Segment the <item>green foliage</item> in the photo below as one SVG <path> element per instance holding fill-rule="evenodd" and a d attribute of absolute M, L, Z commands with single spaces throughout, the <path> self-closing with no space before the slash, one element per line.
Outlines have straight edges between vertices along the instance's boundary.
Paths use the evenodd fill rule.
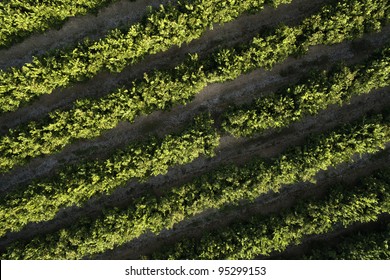
<path fill-rule="evenodd" d="M 149 14 L 142 22 L 130 26 L 126 31 L 114 30 L 104 38 L 94 42 L 87 41 L 70 50 L 58 50 L 55 54 L 44 57 L 35 57 L 31 63 L 27 63 L 21 69 L 13 68 L 6 72 L 0 72 L 0 112 L 14 111 L 23 104 L 42 94 L 49 94 L 56 88 L 65 87 L 74 82 L 90 78 L 103 70 L 119 72 L 127 65 L 136 63 L 146 55 L 164 51 L 174 45 L 180 45 L 199 38 L 206 29 L 211 28 L 213 23 L 222 23 L 231 21 L 236 18 L 242 13 L 261 10 L 265 4 L 263 0 L 256 1 L 248 0 L 238 2 L 231 0 L 194 0 L 189 2 L 185 1 L 179 2 L 178 6 L 167 5 Z M 332 44 L 358 37 L 365 31 L 379 30 L 389 17 L 389 8 L 383 0 L 345 0 L 332 7 L 327 7 L 320 13 L 305 20 L 300 27 L 291 29 L 281 28 L 272 37 L 257 39 L 255 45 L 262 48 L 262 52 L 248 53 L 246 57 L 263 63 L 265 67 L 269 67 L 281 59 L 296 51 L 306 51 L 309 46 L 317 44 Z M 252 62 L 243 60 L 240 64 L 241 71 L 250 69 Z M 267 1 L 274 6 L 284 3 L 290 3 L 291 0 Z M 231 75 L 240 73 L 238 69 L 232 69 Z"/>
<path fill-rule="evenodd" d="M 306 255 L 303 257 L 306 259 L 318 259 L 322 260 L 326 259 L 337 260 L 343 259 L 350 260 L 390 260 L 390 225 L 385 230 L 378 232 L 370 232 L 358 233 L 340 240 L 336 246 L 329 246 L 329 244 L 317 247 Z"/>
<path fill-rule="evenodd" d="M 243 0 L 239 1 L 231 0 L 182 0 L 176 6 L 169 4 L 151 12 L 140 22 L 129 26 L 126 30 L 114 29 L 105 37 L 93 42 L 87 40 L 73 49 L 65 50 L 58 50 L 53 54 L 40 57 L 34 57 L 33 61 L 20 68 L 13 68 L 6 72 L 0 70 L 0 112 L 14 111 L 23 104 L 40 95 L 49 94 L 56 88 L 65 87 L 75 82 L 91 78 L 100 71 L 105 70 L 113 72 L 121 72 L 126 65 L 131 65 L 139 61 L 146 55 L 164 51 L 175 45 L 182 45 L 200 37 L 204 31 L 212 27 L 212 24 L 229 22 L 246 12 L 252 12 L 262 10 L 264 5 L 264 0 Z M 291 0 L 278 1 L 288 4 Z"/>
<path fill-rule="evenodd" d="M 180 135 L 168 135 L 161 139 L 155 139 L 146 143 L 132 144 L 125 149 L 118 151 L 108 159 L 85 163 L 70 167 L 60 172 L 54 178 L 41 180 L 27 186 L 17 192 L 11 193 L 0 201 L 0 236 L 5 235 L 7 231 L 18 231 L 29 222 L 39 222 L 53 219 L 61 208 L 76 205 L 81 206 L 81 204 L 97 194 L 109 194 L 115 189 L 123 185 L 131 179 L 139 179 L 143 180 L 151 176 L 166 174 L 171 166 L 188 163 L 202 155 L 213 156 L 214 150 L 219 144 L 219 136 L 212 127 L 212 120 L 205 116 L 200 116 L 195 119 L 195 123 L 186 128 Z"/>
<path fill-rule="evenodd" d="M 72 16 L 80 15 L 84 15 L 90 12 L 96 11 L 101 8 L 118 0 L 56 0 L 44 1 L 26 0 L 22 1 L 18 0 L 0 1 L 0 48 L 10 46 L 11 44 L 21 40 L 34 33 L 39 32 L 43 32 L 49 28 L 59 26 Z"/>
<path fill-rule="evenodd" d="M 149 113 L 155 110 L 166 110 L 179 103 L 186 104 L 209 83 L 222 82 L 233 79 L 242 74 L 260 67 L 269 68 L 305 46 L 322 42 L 313 40 L 311 35 L 317 34 L 316 24 L 333 20 L 334 16 L 342 11 L 345 18 L 362 28 L 373 21 L 382 22 L 383 10 L 379 9 L 384 1 L 374 1 L 364 4 L 366 14 L 363 20 L 358 21 L 362 16 L 360 8 L 355 11 L 356 0 L 345 0 L 337 5 L 325 6 L 320 13 L 310 16 L 301 25 L 294 27 L 283 26 L 275 30 L 273 34 L 265 37 L 259 36 L 253 39 L 250 44 L 234 49 L 222 49 L 201 61 L 195 53 L 187 61 L 168 71 L 156 71 L 145 75 L 142 80 L 134 81 L 132 87 L 128 89 L 121 88 L 114 92 L 102 98 L 93 100 L 87 99 L 77 101 L 72 109 L 65 111 L 53 111 L 48 118 L 39 123 L 31 123 L 11 131 L 5 136 L 0 138 L 0 173 L 10 170 L 13 166 L 22 164 L 31 158 L 56 152 L 76 139 L 97 137 L 103 131 L 115 127 L 119 121 L 133 121 L 136 116 Z M 354 29 L 348 24 L 341 24 L 337 29 L 341 36 L 347 40 L 359 35 L 351 33 Z M 6 87 L 18 84 L 11 81 L 4 77 L 4 83 Z M 3 102 L 7 106 L 17 99 L 7 94 L 12 100 Z M 44 82 L 36 80 L 38 86 L 44 86 Z M 335 43 L 339 40 L 332 42 L 324 39 L 323 43 Z M 211 5 L 211 1 L 204 1 L 204 5 Z M 332 24 L 328 28 L 335 28 Z M 121 54 L 130 54 L 125 51 Z M 78 50 L 75 55 L 79 54 Z"/>
<path fill-rule="evenodd" d="M 339 67 L 330 72 L 324 71 L 320 73 L 316 73 L 309 79 L 305 78 L 302 83 L 282 89 L 272 95 L 257 99 L 252 104 L 234 108 L 226 113 L 222 126 L 224 130 L 237 137 L 250 136 L 271 128 L 279 128 L 287 126 L 293 122 L 299 121 L 307 115 L 313 115 L 333 104 L 342 104 L 347 102 L 354 96 L 369 92 L 374 89 L 385 87 L 390 85 L 390 47 L 386 46 L 377 54 L 362 64 L 351 67 Z"/>
<path fill-rule="evenodd" d="M 380 214 L 390 212 L 390 183 L 375 177 L 371 177 L 358 185 L 353 189 L 337 186 L 333 188 L 326 198 L 318 200 L 303 201 L 293 208 L 285 210 L 280 213 L 267 216 L 254 216 L 248 221 L 235 223 L 225 228 L 205 233 L 199 239 L 185 238 L 172 246 L 163 248 L 158 252 L 154 253 L 152 257 L 158 259 L 252 259 L 260 255 L 267 256 L 274 252 L 283 252 L 288 246 L 300 244 L 305 237 L 317 234 L 325 234 L 341 227 L 346 227 L 358 222 L 364 223 L 376 220 Z M 345 241 L 331 249 L 327 246 L 320 251 L 315 251 L 311 258 L 320 259 L 334 258 L 353 259 L 389 259 L 389 231 L 385 233 L 365 236 L 359 235 Z"/>
<path fill-rule="evenodd" d="M 226 166 L 196 179 L 192 182 L 176 187 L 159 197 L 149 194 L 134 200 L 127 209 L 109 209 L 100 217 L 96 219 L 85 219 L 71 226 L 49 234 L 35 238 L 26 244 L 22 242 L 17 242 L 8 247 L 6 252 L 2 255 L 2 259 L 78 259 L 108 250 L 127 242 L 147 232 L 151 232 L 157 234 L 164 229 L 170 229 L 178 222 L 211 208 L 219 209 L 229 204 L 234 204 L 244 200 L 253 200 L 261 195 L 271 191 L 278 192 L 282 186 L 289 185 L 303 181 L 313 181 L 316 174 L 320 171 L 339 164 L 351 161 L 354 155 L 359 154 L 375 153 L 390 141 L 390 125 L 379 116 L 334 130 L 328 134 L 316 136 L 309 139 L 305 146 L 295 148 L 285 152 L 271 163 L 267 164 L 260 160 L 256 160 L 242 167 L 232 165 Z M 312 216 L 322 220 L 321 215 L 327 211 L 344 224 L 348 224 L 350 220 L 350 215 L 339 216 L 338 212 L 334 214 L 330 208 L 321 210 L 317 216 L 314 206 Z M 383 208 L 368 208 L 365 215 L 359 216 L 354 215 L 355 220 L 366 221 L 374 218 Z M 369 200 L 359 200 L 351 205 L 350 209 L 361 204 L 378 206 L 376 202 L 377 197 L 373 193 Z M 328 227 L 332 224 L 331 220 L 320 221 L 321 226 Z M 351 211 L 347 208 L 343 208 L 347 214 Z M 380 206 L 389 208 L 390 203 Z M 236 258 L 244 256 L 238 254 Z"/>

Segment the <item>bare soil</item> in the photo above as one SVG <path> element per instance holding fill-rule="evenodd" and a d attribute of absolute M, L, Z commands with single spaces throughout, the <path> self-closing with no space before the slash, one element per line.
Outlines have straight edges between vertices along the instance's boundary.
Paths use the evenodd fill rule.
<path fill-rule="evenodd" d="M 125 0 L 121 0 L 101 9 L 96 15 L 92 14 L 88 14 L 83 16 L 77 16 L 69 18 L 60 29 L 50 29 L 43 33 L 32 35 L 21 42 L 6 49 L 0 49 L 0 69 L 4 70 L 10 67 L 20 67 L 24 64 L 32 61 L 32 57 L 42 55 L 51 50 L 67 47 L 87 38 L 94 40 L 105 35 L 111 30 L 119 27 L 125 24 L 131 24 L 140 20 L 146 14 L 148 6 L 157 7 L 168 2 L 174 3 L 176 0 L 139 0 L 133 1 Z"/>
<path fill-rule="evenodd" d="M 347 185 L 351 188 L 357 183 L 359 179 L 368 176 L 377 170 L 386 166 L 390 159 L 389 149 L 379 155 L 362 159 L 357 159 L 353 164 L 345 164 L 336 169 L 332 169 L 319 173 L 316 178 L 317 184 L 307 183 L 302 183 L 291 186 L 286 186 L 278 193 L 270 193 L 262 196 L 253 203 L 243 201 L 241 205 L 237 206 L 228 206 L 220 211 L 212 210 L 203 212 L 199 215 L 177 224 L 172 229 L 163 231 L 157 236 L 151 233 L 145 234 L 137 239 L 115 249 L 96 256 L 91 257 L 95 259 L 137 259 L 149 255 L 165 246 L 170 246 L 184 238 L 200 238 L 205 232 L 220 229 L 228 226 L 233 223 L 247 220 L 254 216 L 275 214 L 294 206 L 300 201 L 308 199 L 321 199 L 334 185 L 339 184 Z M 302 241 L 304 244 L 313 240 L 330 238 L 345 231 L 339 230 L 337 232 L 319 236 L 309 236 Z"/>
<path fill-rule="evenodd" d="M 195 115 L 202 111 L 211 112 L 216 120 L 230 105 L 250 102 L 256 97 L 260 97 L 270 93 L 283 86 L 297 82 L 301 77 L 311 69 L 308 65 L 315 66 L 320 58 L 321 63 L 318 67 L 324 69 L 337 62 L 346 61 L 350 64 L 364 61 L 370 52 L 353 53 L 350 42 L 330 46 L 320 46 L 312 47 L 306 55 L 300 58 L 289 58 L 282 63 L 277 65 L 270 71 L 260 69 L 239 77 L 233 81 L 220 84 L 211 84 L 198 94 L 193 101 L 186 105 L 179 105 L 168 111 L 157 111 L 147 116 L 140 116 L 134 123 L 122 122 L 115 128 L 105 132 L 98 138 L 87 140 L 79 140 L 65 147 L 61 152 L 47 156 L 33 159 L 24 166 L 14 168 L 9 174 L 0 174 L 0 194 L 5 192 L 20 184 L 26 184 L 33 179 L 49 176 L 64 165 L 76 163 L 82 159 L 88 160 L 108 157 L 114 150 L 119 149 L 135 141 L 144 141 L 152 135 L 160 137 L 184 128 Z M 370 42 L 374 49 L 381 46 L 385 41 L 383 32 L 365 36 L 364 40 Z M 224 137 L 221 142 L 221 149 L 232 141 L 235 141 L 233 137 Z M 280 73 L 290 69 L 294 68 L 293 74 L 280 76 Z M 322 60 L 325 56 L 326 62 Z"/>
<path fill-rule="evenodd" d="M 31 160 L 26 166 L 16 168 L 8 174 L 0 175 L 0 195 L 26 185 L 32 180 L 52 176 L 61 168 L 66 165 L 108 156 L 114 151 L 132 142 L 146 140 L 152 135 L 162 136 L 168 133 L 179 131 L 199 112 L 208 111 L 220 122 L 220 116 L 230 105 L 250 102 L 253 98 L 266 95 L 285 85 L 296 82 L 313 67 L 325 69 L 336 62 L 344 61 L 348 64 L 360 62 L 370 54 L 374 48 L 381 46 L 390 38 L 390 25 L 380 33 L 364 35 L 363 41 L 347 42 L 331 46 L 313 46 L 307 55 L 297 58 L 290 58 L 268 71 L 259 69 L 230 82 L 209 85 L 186 106 L 176 106 L 170 111 L 160 111 L 138 118 L 133 124 L 122 122 L 114 129 L 105 132 L 97 139 L 76 141 L 57 154 Z M 151 178 L 144 184 L 134 180 L 107 196 L 94 197 L 81 208 L 72 207 L 61 210 L 53 220 L 43 223 L 27 225 L 23 230 L 0 239 L 0 251 L 15 240 L 27 240 L 37 235 L 52 232 L 75 223 L 80 217 L 87 216 L 94 218 L 99 216 L 105 207 L 126 207 L 136 197 L 150 191 L 159 195 L 223 165 L 231 163 L 241 165 L 255 158 L 272 159 L 290 147 L 301 145 L 310 134 L 323 132 L 355 120 L 368 113 L 378 113 L 388 108 L 390 103 L 389 87 L 353 99 L 350 104 L 342 107 L 332 106 L 316 116 L 311 116 L 282 130 L 268 132 L 252 139 L 237 139 L 227 135 L 223 136 L 214 158 L 201 157 L 189 164 L 170 168 L 168 174 Z M 28 106 L 16 112 L 0 116 L 0 135 L 20 124 L 41 118 L 56 108 L 68 109 L 76 98 L 103 96 L 121 84 L 125 85 L 146 71 L 168 68 L 178 64 L 190 52 L 199 52 L 204 56 L 222 46 L 231 46 L 249 39 L 265 26 L 276 26 L 281 22 L 294 24 L 329 0 L 316 1 L 296 0 L 290 5 L 284 5 L 276 10 L 268 7 L 262 12 L 255 15 L 244 15 L 234 22 L 219 26 L 205 33 L 202 38 L 180 48 L 175 47 L 164 53 L 149 56 L 141 63 L 127 68 L 121 74 L 102 73 L 93 79 L 42 97 Z M 148 233 L 116 249 L 94 257 L 102 259 L 135 259 L 148 254 L 166 244 L 171 244 L 187 236 L 199 237 L 204 231 L 220 228 L 240 219 L 246 219 L 252 215 L 276 213 L 295 204 L 299 199 L 313 197 L 321 198 L 336 181 L 353 185 L 357 179 L 387 165 L 390 159 L 389 146 L 386 151 L 373 156 L 356 157 L 354 163 L 345 164 L 318 174 L 317 178 L 318 184 L 304 183 L 284 187 L 279 194 L 269 193 L 251 204 L 244 202 L 238 207 L 229 206 L 221 211 L 209 210 L 175 225 L 173 229 L 161 232 L 158 236 Z M 28 45 L 28 40 L 41 40 L 39 34 L 8 50 L 19 55 L 5 63 L 18 64 L 29 59 L 34 44 Z M 159 3 L 155 1 L 139 1 L 132 3 L 121 1 L 115 5 L 124 5 L 123 20 L 136 20 L 141 17 L 140 12 L 147 3 Z M 96 36 L 100 36 L 107 30 L 121 21 L 121 14 L 112 21 L 96 27 L 99 31 Z M 69 21 L 61 30 L 48 32 L 58 32 L 68 36 L 70 42 L 75 38 L 71 27 L 76 18 Z M 86 29 L 74 24 L 80 32 L 93 33 L 94 16 L 83 17 L 86 22 Z M 62 45 L 51 39 L 41 45 L 45 51 Z M 115 14 L 122 6 L 109 6 L 107 13 Z M 370 49 L 359 49 L 359 42 L 369 43 Z M 127 15 L 125 10 L 138 3 L 139 7 Z M 0 60 L 7 55 L 0 51 Z"/>
<path fill-rule="evenodd" d="M 26 122 L 39 120 L 55 109 L 66 109 L 71 107 L 76 99 L 87 98 L 97 98 L 107 94 L 122 86 L 130 86 L 133 80 L 142 78 L 144 73 L 152 71 L 156 69 L 170 69 L 182 62 L 188 55 L 188 53 L 200 53 L 201 58 L 222 47 L 231 47 L 239 43 L 248 41 L 255 36 L 265 26 L 271 26 L 275 27 L 281 22 L 292 25 L 300 22 L 307 14 L 319 9 L 318 2 L 314 3 L 307 0 L 295 0 L 292 4 L 279 6 L 276 10 L 270 7 L 266 7 L 262 12 L 251 15 L 244 15 L 232 22 L 221 25 L 217 25 L 211 30 L 206 31 L 201 38 L 193 41 L 189 45 L 175 46 L 165 52 L 146 56 L 140 63 L 126 67 L 121 73 L 111 73 L 103 71 L 90 80 L 74 84 L 64 89 L 56 89 L 50 94 L 40 96 L 36 100 L 14 112 L 11 112 L 0 115 L 0 135 L 7 133 L 8 130 Z M 322 3 L 332 0 L 319 0 Z"/>
<path fill-rule="evenodd" d="M 28 239 L 36 235 L 51 232 L 72 224 L 79 218 L 83 216 L 98 217 L 105 207 L 110 207 L 126 208 L 134 198 L 151 191 L 159 196 L 171 188 L 190 181 L 225 164 L 232 163 L 241 165 L 255 158 L 274 158 L 290 147 L 303 144 L 306 138 L 311 134 L 333 129 L 341 124 L 350 122 L 367 113 L 377 113 L 388 107 L 390 103 L 390 97 L 384 90 L 364 96 L 360 96 L 352 100 L 351 104 L 343 107 L 334 106 L 316 116 L 307 118 L 279 132 L 253 139 L 237 139 L 228 146 L 218 150 L 216 157 L 207 159 L 202 157 L 187 165 L 171 168 L 167 175 L 154 177 L 144 184 L 140 184 L 133 180 L 124 187 L 116 189 L 111 195 L 96 197 L 88 201 L 82 208 L 72 207 L 61 210 L 53 220 L 37 224 L 33 223 L 29 224 L 20 232 L 8 234 L 0 240 L 0 249 L 16 239 Z M 336 170 L 332 173 L 342 172 Z M 203 214 L 207 215 L 207 211 Z"/>

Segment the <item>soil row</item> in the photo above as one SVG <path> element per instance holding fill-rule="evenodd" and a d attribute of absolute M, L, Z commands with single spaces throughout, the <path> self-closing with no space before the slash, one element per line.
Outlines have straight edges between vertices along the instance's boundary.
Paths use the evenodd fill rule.
<path fill-rule="evenodd" d="M 277 65 L 270 71 L 260 69 L 241 76 L 236 80 L 221 84 L 213 84 L 206 87 L 202 92 L 197 95 L 193 101 L 185 106 L 179 105 L 168 111 L 157 111 L 147 116 L 138 117 L 134 123 L 121 122 L 115 129 L 104 132 L 101 136 L 91 140 L 79 140 L 68 146 L 59 153 L 33 159 L 26 166 L 14 168 L 10 173 L 0 175 L 0 194 L 20 184 L 25 184 L 36 178 L 51 176 L 55 171 L 68 164 L 74 164 L 82 160 L 90 160 L 107 157 L 116 149 L 120 149 L 132 142 L 145 140 L 152 135 L 161 136 L 183 129 L 194 116 L 203 111 L 209 111 L 219 123 L 219 117 L 230 105 L 251 102 L 253 98 L 263 96 L 276 90 L 280 87 L 297 82 L 301 77 L 314 68 L 325 69 L 338 62 L 346 62 L 350 64 L 362 62 L 375 49 L 383 45 L 386 40 L 382 35 L 387 34 L 390 39 L 390 32 L 384 32 L 366 35 L 363 39 L 353 42 L 347 42 L 331 46 L 317 46 L 310 49 L 309 53 L 300 58 L 289 58 L 283 63 Z M 361 48 L 359 52 L 354 51 L 354 45 L 362 46 L 364 44 L 369 46 L 368 51 Z M 232 138 L 226 137 L 222 140 L 221 147 L 228 145 Z"/>
<path fill-rule="evenodd" d="M 302 183 L 292 186 L 286 186 L 278 193 L 272 193 L 262 196 L 253 203 L 248 204 L 244 200 L 240 206 L 231 206 L 219 211 L 215 210 L 210 210 L 202 213 L 195 217 L 186 220 L 176 225 L 173 229 L 164 231 L 157 235 L 151 234 L 146 234 L 130 242 L 115 249 L 93 257 L 95 259 L 138 259 L 160 249 L 164 246 L 169 246 L 184 238 L 199 238 L 207 231 L 216 230 L 220 228 L 227 227 L 231 224 L 243 220 L 247 220 L 256 215 L 268 215 L 276 213 L 294 206 L 295 204 L 304 199 L 320 199 L 325 196 L 331 187 L 339 183 L 353 188 L 360 178 L 363 178 L 382 168 L 386 167 L 390 157 L 389 148 L 387 150 L 376 156 L 357 159 L 353 164 L 345 164 L 336 169 L 332 169 L 319 173 L 316 179 L 318 184 L 306 183 Z M 350 229 L 343 231 L 339 231 L 319 236 L 309 236 L 302 241 L 304 244 L 313 240 L 331 238 L 335 235 L 346 232 Z M 352 229 L 359 225 L 354 225 Z"/>
<path fill-rule="evenodd" d="M 120 73 L 101 72 L 90 80 L 74 84 L 68 88 L 54 90 L 52 94 L 43 95 L 39 97 L 29 105 L 25 106 L 14 112 L 5 113 L 0 116 L 0 135 L 5 134 L 8 130 L 26 122 L 39 120 L 50 112 L 56 109 L 65 109 L 70 108 L 76 99 L 87 98 L 97 98 L 105 95 L 113 91 L 120 86 L 125 86 L 130 87 L 133 80 L 142 78 L 144 73 L 157 69 L 169 69 L 174 67 L 186 59 L 189 53 L 199 53 L 201 58 L 222 47 L 232 47 L 242 42 L 246 42 L 255 36 L 266 27 L 277 27 L 281 22 L 292 25 L 297 24 L 309 14 L 313 13 L 321 8 L 323 4 L 332 0 L 321 0 L 315 3 L 305 0 L 294 0 L 292 4 L 279 6 L 276 10 L 270 7 L 266 7 L 263 11 L 252 15 L 245 15 L 232 22 L 222 25 L 217 25 L 211 30 L 205 32 L 202 37 L 197 40 L 192 41 L 190 44 L 179 47 L 175 46 L 166 52 L 146 56 L 140 63 L 127 67 Z"/>
<path fill-rule="evenodd" d="M 82 208 L 72 207 L 61 210 L 53 220 L 38 224 L 32 223 L 26 226 L 24 230 L 16 233 L 10 233 L 4 238 L 0 240 L 0 249 L 16 239 L 29 239 L 38 234 L 43 234 L 54 231 L 72 224 L 81 217 L 86 216 L 95 218 L 99 216 L 106 207 L 113 207 L 124 208 L 131 203 L 133 199 L 147 192 L 152 192 L 159 196 L 173 187 L 188 182 L 225 164 L 233 163 L 239 165 L 243 164 L 255 158 L 274 158 L 290 147 L 302 145 L 307 137 L 312 134 L 332 130 L 339 125 L 353 121 L 368 113 L 379 113 L 390 105 L 390 97 L 387 93 L 389 89 L 385 89 L 365 96 L 354 98 L 349 105 L 343 107 L 333 106 L 316 116 L 306 118 L 302 121 L 278 132 L 271 132 L 267 135 L 251 139 L 237 139 L 227 136 L 223 137 L 225 145 L 218 149 L 216 157 L 210 158 L 200 158 L 187 165 L 171 168 L 167 175 L 154 177 L 142 185 L 134 180 L 130 182 L 125 186 L 114 191 L 111 195 L 96 197 L 88 201 Z"/>
<path fill-rule="evenodd" d="M 31 62 L 33 56 L 43 55 L 47 52 L 58 48 L 62 48 L 74 45 L 81 41 L 87 37 L 93 40 L 97 39 L 105 35 L 112 29 L 117 28 L 125 24 L 130 24 L 138 21 L 146 14 L 148 6 L 157 7 L 161 4 L 165 4 L 169 2 L 175 3 L 175 0 L 137 0 L 133 1 L 125 0 L 121 0 L 101 9 L 96 15 L 92 14 L 81 16 L 76 16 L 68 19 L 60 29 L 51 29 L 41 34 L 32 35 L 21 42 L 14 45 L 9 48 L 0 50 L 0 69 L 4 70 L 10 67 L 21 67 L 23 64 Z"/>

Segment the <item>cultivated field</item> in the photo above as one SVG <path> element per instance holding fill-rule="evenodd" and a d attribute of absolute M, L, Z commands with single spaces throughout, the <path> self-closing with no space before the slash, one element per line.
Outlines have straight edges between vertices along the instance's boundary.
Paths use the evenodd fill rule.
<path fill-rule="evenodd" d="M 386 0 L 104 0 L 64 0 L 34 1 L 5 0 L 0 3 L 0 253 L 2 259 L 390 259 L 390 2 Z"/>

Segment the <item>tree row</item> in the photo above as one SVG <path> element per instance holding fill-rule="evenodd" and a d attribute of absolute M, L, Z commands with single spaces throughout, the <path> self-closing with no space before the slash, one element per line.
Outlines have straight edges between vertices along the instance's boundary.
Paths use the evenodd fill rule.
<path fill-rule="evenodd" d="M 386 46 L 380 52 L 361 64 L 350 67 L 340 65 L 334 68 L 330 71 L 325 71 L 312 73 L 309 78 L 305 77 L 301 82 L 293 86 L 281 89 L 274 94 L 256 99 L 251 104 L 242 106 L 237 106 L 228 111 L 225 115 L 225 119 L 222 125 L 224 130 L 237 137 L 247 137 L 271 128 L 278 128 L 285 127 L 294 122 L 299 121 L 307 115 L 314 115 L 331 105 L 348 103 L 352 97 L 366 93 L 376 89 L 385 87 L 390 85 L 390 47 Z"/>
<path fill-rule="evenodd" d="M 221 229 L 205 233 L 200 239 L 186 238 L 169 247 L 165 247 L 158 252 L 154 253 L 153 258 L 160 259 L 208 259 L 212 260 L 219 259 L 253 259 L 259 256 L 268 256 L 274 252 L 283 252 L 288 246 L 300 244 L 306 238 L 313 235 L 325 234 L 341 228 L 345 228 L 356 223 L 365 223 L 377 220 L 379 214 L 390 213 L 390 173 L 388 170 L 369 178 L 352 188 L 337 186 L 332 187 L 326 197 L 320 200 L 310 200 L 303 202 L 292 208 L 267 216 L 256 216 L 247 221 L 238 222 Z M 386 232 L 384 235 L 364 237 L 358 236 L 357 240 L 348 240 L 350 243 L 342 243 L 338 245 L 337 251 L 342 253 L 336 256 L 350 258 L 361 257 L 360 252 L 363 248 L 370 250 L 377 256 L 383 256 L 388 255 L 388 249 L 383 253 L 390 236 Z M 374 237 L 376 241 L 383 241 L 382 247 L 369 247 L 373 243 L 362 244 L 363 241 L 371 241 Z M 331 254 L 327 256 L 320 253 L 318 256 L 327 258 L 332 256 Z M 352 246 L 360 243 L 360 248 Z"/>
<path fill-rule="evenodd" d="M 42 32 L 50 28 L 61 26 L 65 20 L 73 16 L 86 14 L 97 10 L 117 0 L 62 0 L 40 1 L 39 2 L 31 0 L 27 1 L 10 0 L 0 2 L 0 20 L 2 23 L 0 27 L 0 48 L 7 47 L 14 43 L 20 41 L 33 33 Z"/>
<path fill-rule="evenodd" d="M 145 73 L 142 80 L 133 81 L 132 88 L 122 88 L 104 97 L 97 99 L 86 99 L 78 100 L 71 109 L 62 111 L 58 110 L 51 113 L 45 118 L 38 122 L 30 122 L 10 131 L 7 135 L 0 138 L 0 172 L 6 172 L 14 166 L 23 164 L 32 158 L 57 152 L 77 139 L 89 139 L 98 136 L 105 130 L 114 128 L 121 121 L 133 122 L 136 117 L 145 114 L 149 114 L 156 110 L 166 110 L 177 104 L 186 104 L 208 84 L 227 81 L 236 78 L 240 75 L 261 67 L 269 68 L 293 54 L 299 52 L 305 52 L 310 45 L 339 43 L 344 40 L 356 38 L 362 35 L 366 31 L 379 30 L 388 15 L 387 10 L 379 10 L 375 1 L 363 1 L 347 0 L 336 5 L 325 6 L 320 13 L 310 16 L 299 25 L 292 27 L 284 26 L 276 29 L 268 35 L 257 36 L 248 44 L 234 48 L 223 49 L 202 60 L 195 54 L 191 55 L 187 61 L 168 71 L 155 71 L 151 73 Z"/>
<path fill-rule="evenodd" d="M 31 63 L 27 63 L 20 68 L 12 68 L 7 71 L 0 71 L 0 113 L 14 111 L 19 107 L 40 95 L 49 94 L 56 88 L 64 88 L 75 82 L 89 79 L 101 71 L 119 72 L 123 70 L 126 65 L 131 65 L 139 61 L 146 55 L 165 51 L 175 45 L 179 46 L 200 37 L 205 30 L 211 28 L 213 24 L 229 22 L 246 12 L 254 12 L 263 9 L 265 0 L 243 0 L 239 1 L 225 0 L 183 0 L 176 5 L 168 4 L 152 11 L 139 22 L 122 29 L 114 29 L 106 36 L 96 41 L 86 40 L 80 43 L 76 47 L 63 50 L 59 49 L 44 56 L 34 57 Z M 268 0 L 275 5 L 292 2 L 291 0 Z"/>
<path fill-rule="evenodd" d="M 337 244 L 337 246 L 323 245 L 315 248 L 303 257 L 306 259 L 326 259 L 339 260 L 343 259 L 350 260 L 390 260 L 390 252 L 389 248 L 390 244 L 390 223 L 387 227 L 379 231 L 360 232 L 341 239 Z M 387 174 L 387 179 L 390 178 L 389 171 Z"/>
<path fill-rule="evenodd" d="M 181 134 L 177 136 L 168 135 L 162 140 L 154 140 L 140 144 L 132 144 L 128 147 L 119 151 L 104 162 L 100 161 L 79 164 L 60 172 L 54 178 L 37 181 L 8 196 L 0 201 L 0 222 L 1 228 L 0 237 L 8 231 L 17 231 L 30 222 L 38 222 L 52 219 L 61 208 L 73 205 L 79 205 L 96 194 L 108 193 L 131 179 L 141 179 L 166 173 L 168 168 L 175 165 L 188 163 L 197 158 L 201 154 L 212 156 L 212 152 L 218 145 L 220 136 L 216 129 L 212 128 L 212 120 L 203 116 L 195 120 L 195 125 L 189 127 Z M 299 121 L 306 113 L 315 114 L 320 110 L 326 109 L 329 104 L 346 102 L 352 96 L 374 88 L 388 86 L 390 82 L 390 65 L 389 46 L 385 48 L 363 63 L 349 68 L 345 66 L 337 68 L 329 73 L 325 71 L 313 74 L 311 79 L 286 90 L 282 90 L 274 96 L 257 100 L 255 104 L 257 111 L 261 117 L 249 119 L 256 124 L 260 124 L 262 129 L 286 127 L 293 121 Z M 258 126 L 248 121 L 248 112 L 240 109 L 239 113 L 246 116 L 246 122 L 236 122 L 233 130 L 231 122 L 223 124 L 223 128 L 237 136 L 248 136 L 253 135 L 253 131 L 259 132 Z M 232 113 L 226 114 L 231 121 L 231 116 L 238 117 Z M 276 106 L 280 106 L 281 110 L 275 110 Z M 292 102 L 286 102 L 290 97 Z"/>
<path fill-rule="evenodd" d="M 57 175 L 49 179 L 37 180 L 33 183 L 19 188 L 16 192 L 10 193 L 0 200 L 0 237 L 4 236 L 8 231 L 20 231 L 27 223 L 47 221 L 54 218 L 60 209 L 76 205 L 80 206 L 90 198 L 100 194 L 109 194 L 117 188 L 125 185 L 129 180 L 134 179 L 142 181 L 149 177 L 166 174 L 169 167 L 188 163 L 202 155 L 213 156 L 214 150 L 219 144 L 219 137 L 212 125 L 212 120 L 205 115 L 196 116 L 193 124 L 188 126 L 178 135 L 170 134 L 161 139 L 156 138 L 143 143 L 133 143 L 123 149 L 118 150 L 107 159 L 92 161 L 72 166 L 67 166 L 64 170 L 57 172 Z"/>
<path fill-rule="evenodd" d="M 162 230 L 171 228 L 178 223 L 210 209 L 218 209 L 247 200 L 252 201 L 260 196 L 269 192 L 278 192 L 282 186 L 291 185 L 299 182 L 314 181 L 317 172 L 349 162 L 357 155 L 373 154 L 384 148 L 390 140 L 390 130 L 389 119 L 378 115 L 370 118 L 365 118 L 355 123 L 346 125 L 327 133 L 314 136 L 308 139 L 305 145 L 294 147 L 282 153 L 278 158 L 268 161 L 261 159 L 255 159 L 243 166 L 230 165 L 221 167 L 188 183 L 174 187 L 159 196 L 149 193 L 136 199 L 125 209 L 107 209 L 98 219 L 83 218 L 72 225 L 56 232 L 36 237 L 26 243 L 18 241 L 10 245 L 2 255 L 2 259 L 79 259 L 109 250 L 134 239 L 148 232 L 159 234 Z"/>

